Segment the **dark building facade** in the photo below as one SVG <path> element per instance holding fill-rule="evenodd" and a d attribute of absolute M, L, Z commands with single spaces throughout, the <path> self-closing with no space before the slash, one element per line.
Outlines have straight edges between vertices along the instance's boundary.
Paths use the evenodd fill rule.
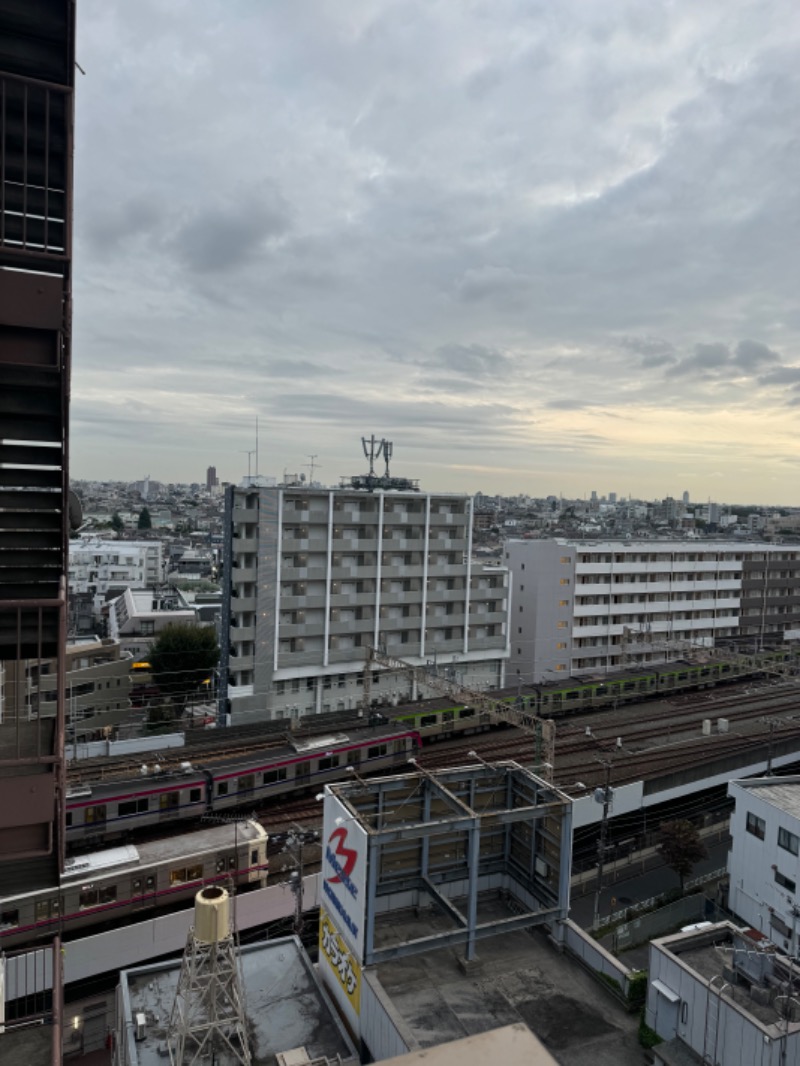
<path fill-rule="evenodd" d="M 3 897 L 22 887 L 32 889 L 58 882 L 63 856 L 62 820 L 67 543 L 68 535 L 68 419 L 70 366 L 72 165 L 75 52 L 75 0 L 0 0 L 0 678 L 11 664 L 48 659 L 55 661 L 58 679 L 55 715 L 23 715 L 5 706 L 0 717 L 0 912 Z M 37 1000 L 53 1027 L 49 1050 L 26 1049 L 25 1062 L 60 1061 L 58 944 L 53 949 L 53 993 Z M 0 1060 L 14 1062 L 24 1035 L 11 1025 L 0 1038 Z M 7 1022 L 15 1020 L 13 1004 Z"/>

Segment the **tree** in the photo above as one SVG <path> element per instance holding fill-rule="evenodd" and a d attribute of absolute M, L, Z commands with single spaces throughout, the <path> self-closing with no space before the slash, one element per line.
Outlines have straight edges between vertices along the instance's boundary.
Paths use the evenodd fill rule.
<path fill-rule="evenodd" d="M 180 717 L 188 702 L 205 687 L 211 673 L 218 663 L 220 653 L 214 628 L 209 626 L 196 626 L 189 623 L 174 623 L 165 628 L 151 646 L 148 658 L 151 665 L 151 674 L 162 693 L 171 703 L 174 717 Z"/>
<path fill-rule="evenodd" d="M 677 873 L 680 879 L 681 894 L 684 890 L 685 879 L 696 863 L 708 857 L 708 852 L 695 825 L 687 819 L 678 819 L 660 823 L 660 842 L 657 849 L 669 867 Z"/>
<path fill-rule="evenodd" d="M 114 512 L 111 521 L 111 528 L 118 534 L 123 532 L 124 528 L 124 523 L 118 512 Z"/>
<path fill-rule="evenodd" d="M 141 530 L 148 530 L 152 528 L 152 520 L 148 509 L 145 505 L 139 514 L 138 519 L 137 528 Z"/>

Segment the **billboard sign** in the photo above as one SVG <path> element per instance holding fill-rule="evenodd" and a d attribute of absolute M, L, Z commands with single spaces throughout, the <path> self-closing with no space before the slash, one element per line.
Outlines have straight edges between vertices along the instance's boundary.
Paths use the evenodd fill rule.
<path fill-rule="evenodd" d="M 347 1013 L 358 1016 L 360 1012 L 361 969 L 353 953 L 338 932 L 325 909 L 321 906 L 320 911 L 319 944 L 319 959 L 327 962 L 327 967 L 323 967 L 323 981 Z M 354 1023 L 354 1019 L 351 1017 L 349 1022 Z M 356 1031 L 358 1026 L 354 1024 Z"/>
<path fill-rule="evenodd" d="M 326 792 L 324 811 L 322 867 L 321 875 L 322 901 L 336 929 L 356 955 L 358 962 L 363 963 L 367 849 L 367 834 L 355 819 L 335 796 Z"/>

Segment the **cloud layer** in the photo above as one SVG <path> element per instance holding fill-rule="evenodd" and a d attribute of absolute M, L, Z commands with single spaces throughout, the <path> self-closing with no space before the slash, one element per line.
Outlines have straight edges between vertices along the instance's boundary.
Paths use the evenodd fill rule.
<path fill-rule="evenodd" d="M 239 478 L 260 416 L 263 471 L 297 470 L 316 452 L 326 481 L 361 470 L 359 435 L 375 432 L 395 440 L 395 468 L 436 489 L 581 494 L 593 488 L 653 496 L 689 490 L 696 496 L 793 503 L 800 379 L 797 294 L 800 140 L 793 135 L 800 100 L 799 21 L 794 3 L 612 1 L 599 5 L 501 0 L 347 0 L 271 4 L 256 0 L 80 0 L 77 114 L 73 475 L 198 480 L 212 462 L 224 478 Z"/>

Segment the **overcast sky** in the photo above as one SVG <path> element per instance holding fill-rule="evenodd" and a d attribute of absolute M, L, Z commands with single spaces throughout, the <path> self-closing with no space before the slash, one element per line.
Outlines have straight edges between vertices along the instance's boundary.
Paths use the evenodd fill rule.
<path fill-rule="evenodd" d="M 325 483 L 364 469 L 360 437 L 373 433 L 394 440 L 393 473 L 420 478 L 426 489 L 581 496 L 595 490 L 650 498 L 689 490 L 693 499 L 796 503 L 800 453 L 800 61 L 798 0 L 674 0 L 79 0 L 76 164 L 72 472 L 74 477 L 200 481 L 211 463 L 227 481 L 245 474 L 259 416 L 261 473 L 302 472 L 313 453 Z"/>

